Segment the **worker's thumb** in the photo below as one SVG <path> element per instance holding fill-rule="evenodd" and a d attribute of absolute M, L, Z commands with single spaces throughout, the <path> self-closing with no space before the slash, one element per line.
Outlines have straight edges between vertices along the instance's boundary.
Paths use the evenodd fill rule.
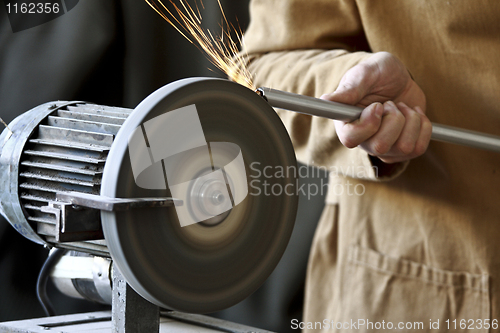
<path fill-rule="evenodd" d="M 371 81 L 372 76 L 370 72 L 370 67 L 357 65 L 355 66 L 345 73 L 340 82 L 337 88 L 333 93 L 322 95 L 320 99 L 323 99 L 345 104 L 354 105 L 358 104 L 368 93 L 372 84 Z"/>
<path fill-rule="evenodd" d="M 356 105 L 362 98 L 361 94 L 360 94 L 359 90 L 353 87 L 346 87 L 342 86 L 344 87 L 340 87 L 332 93 L 323 95 L 319 98 L 340 103 L 352 105 Z"/>

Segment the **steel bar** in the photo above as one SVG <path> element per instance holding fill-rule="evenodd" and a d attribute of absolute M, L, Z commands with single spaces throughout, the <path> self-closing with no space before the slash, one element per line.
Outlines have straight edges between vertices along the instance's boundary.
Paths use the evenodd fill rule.
<path fill-rule="evenodd" d="M 271 106 L 304 114 L 349 122 L 358 119 L 363 109 L 359 107 L 333 102 L 311 97 L 282 91 L 263 87 L 256 90 Z M 439 124 L 432 123 L 432 140 L 456 144 L 498 152 L 500 152 L 500 136 L 492 135 Z"/>

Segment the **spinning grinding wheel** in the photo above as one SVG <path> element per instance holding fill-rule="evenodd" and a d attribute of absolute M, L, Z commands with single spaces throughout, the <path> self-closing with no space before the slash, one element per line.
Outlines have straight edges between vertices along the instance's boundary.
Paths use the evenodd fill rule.
<path fill-rule="evenodd" d="M 292 231 L 297 207 L 298 195 L 255 195 L 250 188 L 243 200 L 236 200 L 235 188 L 245 186 L 253 180 L 266 181 L 272 186 L 284 188 L 289 184 L 295 185 L 295 175 L 291 174 L 281 178 L 264 179 L 251 172 L 251 163 L 258 162 L 260 166 L 281 167 L 296 166 L 293 148 L 285 128 L 272 108 L 257 94 L 239 85 L 225 80 L 196 78 L 179 81 L 159 89 L 140 104 L 123 124 L 112 146 L 105 166 L 100 195 L 119 198 L 164 197 L 175 196 L 170 189 L 145 189 L 136 185 L 128 147 L 130 136 L 142 124 L 155 124 L 156 131 L 163 131 L 156 117 L 190 106 L 195 106 L 211 155 L 211 166 L 203 162 L 206 149 L 192 149 L 182 157 L 182 167 L 172 167 L 179 178 L 193 181 L 181 199 L 191 215 L 213 212 L 214 218 L 182 227 L 174 208 L 160 208 L 110 212 L 101 212 L 104 235 L 112 257 L 129 284 L 142 296 L 158 306 L 194 313 L 212 312 L 235 304 L 256 290 L 272 272 L 285 249 Z M 222 193 L 227 185 L 216 178 L 198 181 L 215 170 L 219 170 L 238 153 L 239 147 L 246 172 L 233 174 L 225 172 L 231 199 Z M 183 149 L 179 137 L 167 132 L 164 137 Z M 230 209 L 215 216 L 214 209 L 220 205 L 229 205 Z M 166 174 L 169 168 L 165 159 L 163 166 Z M 163 176 L 158 182 L 166 182 Z"/>

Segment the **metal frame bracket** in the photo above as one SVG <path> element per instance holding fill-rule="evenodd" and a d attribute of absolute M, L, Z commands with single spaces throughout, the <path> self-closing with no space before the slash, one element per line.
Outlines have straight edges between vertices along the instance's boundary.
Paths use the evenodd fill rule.
<path fill-rule="evenodd" d="M 78 192 L 58 192 L 56 195 L 56 199 L 62 202 L 66 202 L 71 204 L 77 206 L 107 211 L 120 211 L 139 208 L 147 208 L 160 207 L 179 206 L 183 204 L 182 200 L 167 197 L 137 198 L 113 198 L 104 196 Z"/>

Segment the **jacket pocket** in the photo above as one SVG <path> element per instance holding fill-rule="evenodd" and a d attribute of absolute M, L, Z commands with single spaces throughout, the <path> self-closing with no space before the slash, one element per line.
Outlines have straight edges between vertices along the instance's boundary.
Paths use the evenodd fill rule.
<path fill-rule="evenodd" d="M 403 331 L 421 330 L 434 332 L 465 331 L 488 332 L 492 324 L 490 320 L 489 276 L 464 272 L 445 271 L 407 260 L 394 258 L 360 246 L 351 246 L 348 252 L 347 282 L 344 291 L 348 298 L 347 305 L 344 309 L 343 316 L 345 320 L 364 321 L 365 325 L 357 327 L 357 332 L 372 331 L 384 331 L 392 329 Z M 385 324 L 385 330 L 382 326 L 383 320 Z"/>

